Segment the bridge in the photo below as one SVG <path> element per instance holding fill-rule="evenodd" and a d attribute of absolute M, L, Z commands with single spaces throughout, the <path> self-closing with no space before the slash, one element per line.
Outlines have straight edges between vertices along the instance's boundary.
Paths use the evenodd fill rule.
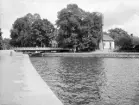
<path fill-rule="evenodd" d="M 15 48 L 10 49 L 13 50 L 17 52 L 68 52 L 71 50 L 67 48 L 58 48 L 44 47 L 17 47 Z"/>

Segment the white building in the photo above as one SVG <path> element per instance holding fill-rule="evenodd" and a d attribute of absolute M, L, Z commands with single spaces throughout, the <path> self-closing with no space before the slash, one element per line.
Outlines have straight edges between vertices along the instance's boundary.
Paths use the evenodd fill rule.
<path fill-rule="evenodd" d="M 105 35 L 104 33 L 101 43 L 100 41 L 100 50 L 114 50 L 115 49 L 115 45 L 113 37 L 112 39 L 109 35 Z"/>
<path fill-rule="evenodd" d="M 108 35 L 103 35 L 103 49 L 107 49 L 112 50 L 115 48 L 114 40 Z"/>

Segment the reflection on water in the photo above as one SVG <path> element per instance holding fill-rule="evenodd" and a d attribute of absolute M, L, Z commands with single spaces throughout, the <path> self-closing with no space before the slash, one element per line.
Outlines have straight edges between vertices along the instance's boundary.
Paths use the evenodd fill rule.
<path fill-rule="evenodd" d="M 38 58 L 31 58 L 31 60 L 34 66 L 37 70 L 38 72 L 58 97 L 64 104 L 65 105 L 139 105 L 139 59 L 127 59 L 105 58 L 96 58 L 78 57 L 72 58 L 74 57 L 50 57 L 40 58 L 36 57 Z"/>

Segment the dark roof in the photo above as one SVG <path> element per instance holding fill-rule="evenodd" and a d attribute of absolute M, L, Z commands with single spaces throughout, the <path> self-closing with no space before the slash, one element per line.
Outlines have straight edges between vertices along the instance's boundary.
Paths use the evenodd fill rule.
<path fill-rule="evenodd" d="M 106 41 L 114 41 L 113 38 L 112 39 L 109 35 L 105 35 L 105 33 L 103 36 L 103 40 Z"/>

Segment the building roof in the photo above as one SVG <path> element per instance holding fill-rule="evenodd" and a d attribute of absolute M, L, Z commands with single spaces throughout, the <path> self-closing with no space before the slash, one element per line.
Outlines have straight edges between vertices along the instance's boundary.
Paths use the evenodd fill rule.
<path fill-rule="evenodd" d="M 115 40 L 108 35 L 105 35 L 104 33 L 103 37 L 103 41 L 113 41 Z"/>

